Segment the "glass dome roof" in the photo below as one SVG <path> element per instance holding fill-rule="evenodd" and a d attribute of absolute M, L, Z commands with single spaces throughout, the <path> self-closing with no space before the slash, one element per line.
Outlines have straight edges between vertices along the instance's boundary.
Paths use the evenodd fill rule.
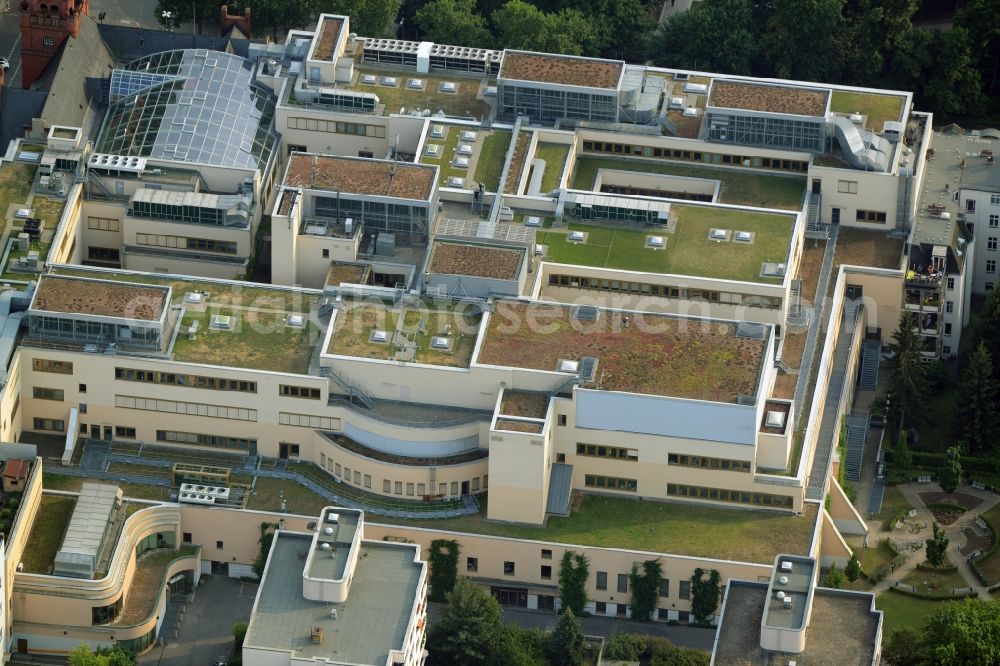
<path fill-rule="evenodd" d="M 95 147 L 96 152 L 118 155 L 138 156 L 193 163 L 264 170 L 278 140 L 273 124 L 275 98 L 271 92 L 253 81 L 252 64 L 249 60 L 228 53 L 198 49 L 186 49 L 157 53 L 134 61 L 112 73 L 110 88 L 110 106 Z"/>

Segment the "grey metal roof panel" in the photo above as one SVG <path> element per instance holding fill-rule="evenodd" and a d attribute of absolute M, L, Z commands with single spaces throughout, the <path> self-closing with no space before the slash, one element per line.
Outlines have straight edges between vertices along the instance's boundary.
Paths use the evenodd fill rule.
<path fill-rule="evenodd" d="M 551 466 L 546 509 L 546 513 L 565 516 L 570 513 L 570 499 L 572 480 L 573 466 L 565 463 L 555 463 Z"/>

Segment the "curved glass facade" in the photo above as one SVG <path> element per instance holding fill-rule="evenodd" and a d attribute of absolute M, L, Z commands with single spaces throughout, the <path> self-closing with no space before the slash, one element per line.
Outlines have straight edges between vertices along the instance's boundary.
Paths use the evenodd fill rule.
<path fill-rule="evenodd" d="M 96 152 L 220 166 L 233 166 L 264 171 L 278 140 L 273 121 L 275 99 L 271 91 L 253 82 L 253 64 L 248 60 L 228 53 L 198 49 L 186 49 L 158 53 L 136 60 L 113 72 L 110 86 L 111 104 L 96 144 Z"/>

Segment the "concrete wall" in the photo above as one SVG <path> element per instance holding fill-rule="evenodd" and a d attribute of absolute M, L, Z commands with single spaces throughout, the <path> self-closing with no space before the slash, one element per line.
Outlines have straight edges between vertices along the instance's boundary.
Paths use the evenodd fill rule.
<path fill-rule="evenodd" d="M 847 168 L 825 167 L 814 164 L 809 169 L 808 187 L 811 192 L 814 180 L 821 180 L 822 205 L 821 218 L 822 223 L 831 223 L 833 207 L 840 210 L 840 224 L 846 227 L 853 227 L 877 231 L 892 230 L 896 225 L 898 177 L 891 173 L 868 172 Z M 886 222 L 880 223 L 856 222 L 856 214 L 859 209 L 869 211 L 877 211 L 886 213 Z"/>

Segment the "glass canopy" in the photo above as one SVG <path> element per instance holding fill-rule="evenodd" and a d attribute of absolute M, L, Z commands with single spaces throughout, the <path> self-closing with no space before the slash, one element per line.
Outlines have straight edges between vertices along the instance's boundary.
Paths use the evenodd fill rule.
<path fill-rule="evenodd" d="M 248 60 L 228 53 L 198 49 L 185 49 L 158 53 L 136 60 L 113 72 L 110 87 L 110 107 L 96 144 L 96 152 L 120 155 L 148 157 L 192 163 L 265 170 L 278 139 L 273 124 L 275 98 L 271 92 L 253 81 L 253 64 Z"/>

